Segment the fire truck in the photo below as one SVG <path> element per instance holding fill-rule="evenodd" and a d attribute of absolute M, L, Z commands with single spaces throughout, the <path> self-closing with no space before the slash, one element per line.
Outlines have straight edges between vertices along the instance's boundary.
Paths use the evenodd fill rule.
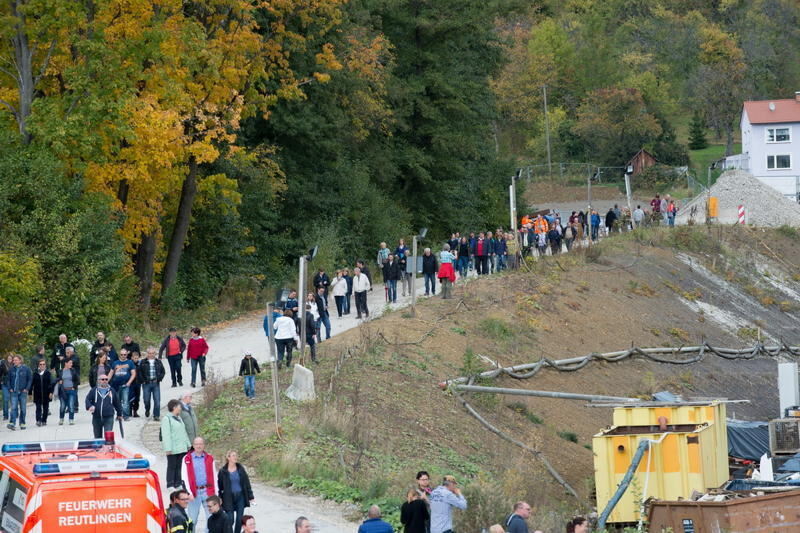
<path fill-rule="evenodd" d="M 51 533 L 132 532 L 163 533 L 167 531 L 165 513 L 158 475 L 150 469 L 150 460 L 121 443 L 115 443 L 113 432 L 107 432 L 104 439 L 5 443 L 0 450 L 0 533 Z"/>

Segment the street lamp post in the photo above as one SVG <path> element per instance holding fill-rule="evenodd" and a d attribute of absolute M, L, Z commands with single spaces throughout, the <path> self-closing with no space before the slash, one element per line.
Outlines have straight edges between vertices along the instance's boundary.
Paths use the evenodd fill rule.
<path fill-rule="evenodd" d="M 274 401 L 274 412 L 276 428 L 276 432 L 280 435 L 280 400 L 278 378 L 278 364 L 274 337 L 275 335 L 273 323 L 274 304 L 270 302 L 267 307 L 267 313 L 268 329 L 270 333 L 267 337 L 269 348 L 269 353 L 271 358 L 272 380 L 272 385 Z"/>
<path fill-rule="evenodd" d="M 418 240 L 424 239 L 427 232 L 427 228 L 421 228 L 419 234 L 412 237 L 412 254 L 413 260 L 407 263 L 407 269 L 409 264 L 409 263 L 413 263 L 411 267 L 412 268 L 411 297 L 411 317 L 416 317 L 416 311 L 415 307 L 416 301 L 416 289 L 417 267 L 417 252 Z"/>
<path fill-rule="evenodd" d="M 626 189 L 626 195 L 628 207 L 631 218 L 631 226 L 634 230 L 636 226 L 633 218 L 632 201 L 632 192 L 630 179 L 634 169 L 632 165 L 628 165 L 624 176 Z"/>
<path fill-rule="evenodd" d="M 306 297 L 305 291 L 306 271 L 306 264 L 314 259 L 318 250 L 318 246 L 314 246 L 307 254 L 300 256 L 299 261 L 299 279 L 298 286 L 300 292 L 298 296 L 298 309 L 301 327 L 300 336 L 299 349 L 301 361 L 304 363 L 306 339 L 306 319 L 305 315 Z"/>

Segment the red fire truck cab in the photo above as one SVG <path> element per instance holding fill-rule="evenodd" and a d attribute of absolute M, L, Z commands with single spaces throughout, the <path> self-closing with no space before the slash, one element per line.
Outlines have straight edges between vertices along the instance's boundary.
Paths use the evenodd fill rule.
<path fill-rule="evenodd" d="M 108 433 L 105 439 L 11 443 L 2 444 L 0 462 L 0 531 L 4 533 L 52 533 L 135 532 L 166 533 L 166 520 L 158 475 L 150 469 L 149 460 L 116 444 L 112 433 Z"/>

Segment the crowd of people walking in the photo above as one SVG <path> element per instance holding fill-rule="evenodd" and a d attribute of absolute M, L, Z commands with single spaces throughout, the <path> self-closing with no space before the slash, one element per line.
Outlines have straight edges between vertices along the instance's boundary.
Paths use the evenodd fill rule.
<path fill-rule="evenodd" d="M 144 350 L 127 334 L 118 350 L 101 331 L 89 349 L 88 372 L 81 375 L 81 360 L 64 333 L 49 355 L 43 344 L 27 365 L 19 354 L 10 354 L 0 362 L 0 382 L 3 392 L 3 416 L 9 430 L 25 430 L 28 397 L 34 401 L 36 426 L 46 426 L 51 416 L 51 402 L 58 398 L 58 425 L 73 424 L 80 407 L 78 391 L 83 375 L 87 375 L 89 388 L 81 403 L 91 419 L 95 439 L 112 430 L 115 422 L 150 416 L 160 424 L 159 438 L 167 458 L 166 483 L 171 492 L 169 514 L 171 532 L 192 532 L 202 508 L 210 532 L 255 532 L 255 519 L 244 512 L 254 498 L 248 475 L 234 450 L 229 450 L 220 469 L 205 447 L 190 393 L 169 401 L 163 417 L 161 411 L 161 383 L 168 376 L 173 389 L 184 384 L 184 356 L 190 367 L 190 386 L 207 385 L 206 360 L 210 347 L 199 328 L 192 328 L 188 342 L 172 327 L 158 348 L 150 346 Z M 656 222 L 673 225 L 677 209 L 672 199 L 655 196 L 647 213 L 638 206 L 632 214 L 615 206 L 602 217 L 596 212 L 572 212 L 564 224 L 559 213 L 552 211 L 523 216 L 518 232 L 502 230 L 452 234 L 437 252 L 425 246 L 419 258 L 413 258 L 403 238 L 393 249 L 382 241 L 373 262 L 357 260 L 354 267 L 337 269 L 331 276 L 321 267 L 312 278 L 312 290 L 302 299 L 293 290 L 271 317 L 264 318 L 264 332 L 275 339 L 279 368 L 290 367 L 305 324 L 305 342 L 310 348 L 311 361 L 317 362 L 316 345 L 332 336 L 332 312 L 340 319 L 355 312 L 357 320 L 371 317 L 366 298 L 377 282 L 372 276 L 381 276 L 385 304 L 397 303 L 398 294 L 411 296 L 414 275 L 421 273 L 426 297 L 438 294 L 450 299 L 454 283 L 471 275 L 481 276 L 516 268 L 527 255 L 555 255 L 614 232 Z M 431 490 L 428 472 L 420 472 L 402 507 L 400 516 L 406 533 L 452 533 L 452 512 L 468 505 L 453 476 L 446 476 L 439 487 Z M 253 400 L 256 393 L 255 380 L 261 369 L 253 354 L 246 350 L 239 366 L 246 398 Z M 530 516 L 530 505 L 518 501 L 505 523 L 490 531 L 528 532 L 520 524 Z M 373 506 L 359 533 L 378 533 L 385 530 L 379 508 Z M 311 526 L 303 516 L 296 522 L 296 532 Z M 583 522 L 576 522 L 569 531 L 582 532 Z"/>

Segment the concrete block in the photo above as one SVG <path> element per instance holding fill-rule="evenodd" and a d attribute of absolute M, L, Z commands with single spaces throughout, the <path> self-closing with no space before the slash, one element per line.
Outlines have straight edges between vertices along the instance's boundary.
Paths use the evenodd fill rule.
<path fill-rule="evenodd" d="M 312 371 L 302 365 L 296 364 L 294 366 L 292 384 L 286 389 L 286 395 L 291 399 L 299 402 L 314 400 L 316 396 L 315 393 L 314 376 Z"/>

